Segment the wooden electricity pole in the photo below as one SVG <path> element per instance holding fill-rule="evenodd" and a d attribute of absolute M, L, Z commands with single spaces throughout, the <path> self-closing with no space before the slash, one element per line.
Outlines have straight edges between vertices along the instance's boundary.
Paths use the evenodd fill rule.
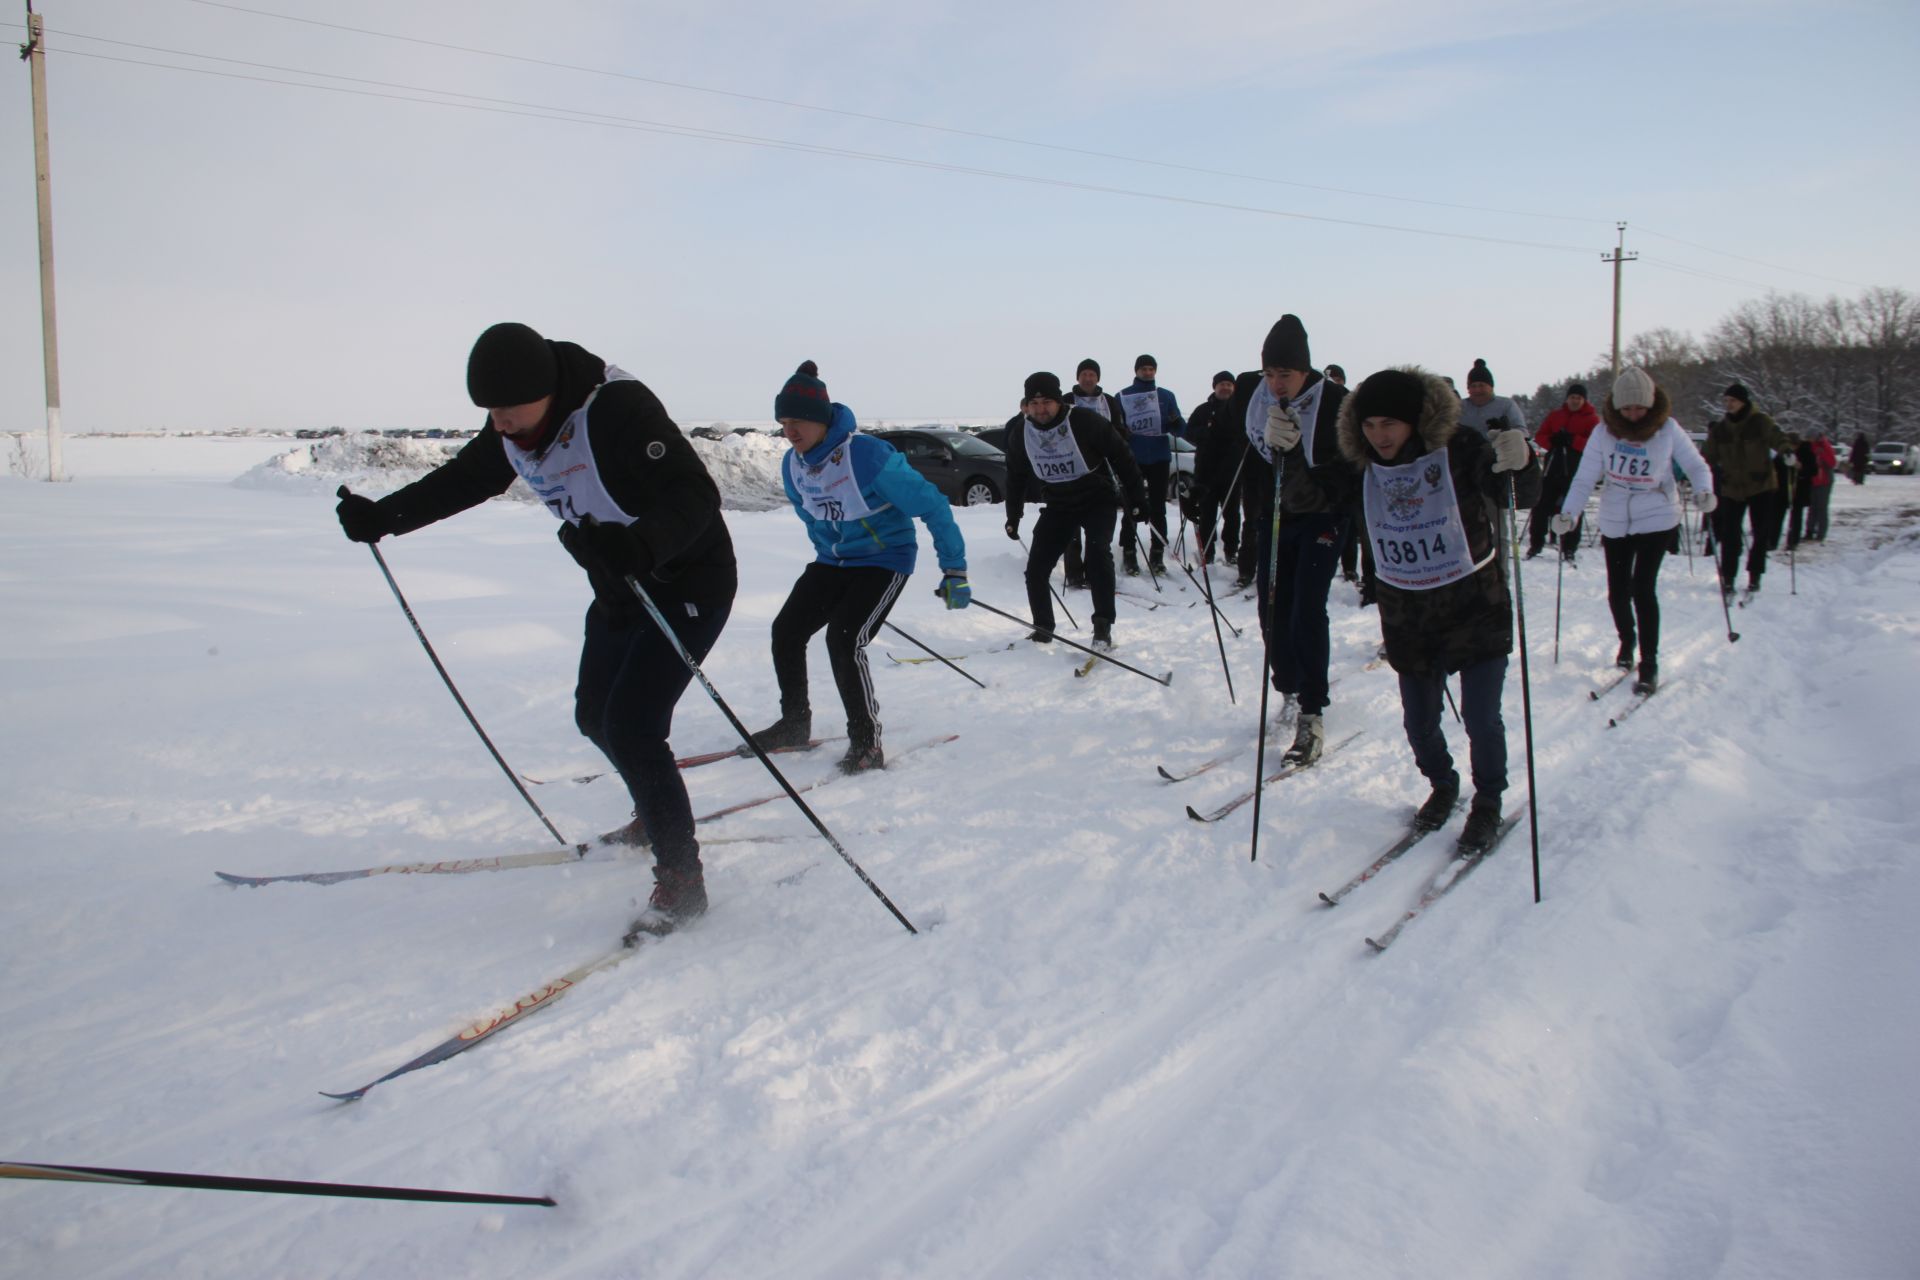
<path fill-rule="evenodd" d="M 48 461 L 48 481 L 62 480 L 61 436 L 50 185 L 50 177 L 44 47 L 41 16 L 33 13 L 32 0 L 26 0 L 28 39 L 20 48 L 20 57 L 29 63 L 35 162 L 43 333 Z"/>
<path fill-rule="evenodd" d="M 1621 267 L 1624 262 L 1637 259 L 1637 253 L 1627 254 L 1624 250 L 1624 231 L 1627 224 L 1623 221 L 1617 223 L 1619 240 L 1613 255 L 1602 254 L 1602 261 L 1613 264 L 1613 277 L 1612 376 L 1617 379 L 1620 369 L 1620 332 L 1622 281 Z"/>

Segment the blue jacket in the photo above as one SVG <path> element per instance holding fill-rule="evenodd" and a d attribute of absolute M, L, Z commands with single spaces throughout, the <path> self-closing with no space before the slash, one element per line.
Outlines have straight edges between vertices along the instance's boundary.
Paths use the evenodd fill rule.
<path fill-rule="evenodd" d="M 850 448 L 855 482 L 874 513 L 861 519 L 834 521 L 816 520 L 806 511 L 789 475 L 788 458 L 782 458 L 781 477 L 788 499 L 807 528 L 819 562 L 839 567 L 879 567 L 911 575 L 917 558 L 917 538 L 912 521 L 916 516 L 925 522 L 932 535 L 939 564 L 944 571 L 966 572 L 965 546 L 947 499 L 936 487 L 912 469 L 892 445 L 875 437 L 858 434 L 852 410 L 836 402 L 827 434 L 816 448 L 801 456 L 802 463 L 819 466 L 844 444 Z"/>
<path fill-rule="evenodd" d="M 1136 379 L 1121 394 L 1135 394 L 1146 391 L 1157 391 L 1161 413 L 1163 436 L 1138 436 L 1126 428 L 1124 421 L 1115 424 L 1129 440 L 1136 460 L 1140 465 L 1171 462 L 1172 451 L 1166 435 L 1186 435 L 1186 425 L 1173 394 L 1155 383 Z"/>

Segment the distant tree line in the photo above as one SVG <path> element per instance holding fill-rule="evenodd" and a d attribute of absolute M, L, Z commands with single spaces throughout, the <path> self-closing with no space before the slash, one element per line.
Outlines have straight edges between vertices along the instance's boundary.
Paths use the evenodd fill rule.
<path fill-rule="evenodd" d="M 1787 430 L 1805 434 L 1818 429 L 1841 442 L 1863 432 L 1875 441 L 1920 439 L 1920 296 L 1898 288 L 1874 287 L 1851 299 L 1776 294 L 1742 303 L 1702 339 L 1666 327 L 1648 330 L 1622 345 L 1621 362 L 1644 367 L 1667 392 L 1682 425 L 1695 430 L 1723 415 L 1722 392 L 1734 381 L 1746 385 L 1758 406 Z M 1612 381 L 1610 352 L 1601 352 L 1590 370 L 1538 388 L 1522 406 L 1533 423 L 1562 402 L 1568 382 L 1584 382 L 1596 403 L 1608 393 Z"/>

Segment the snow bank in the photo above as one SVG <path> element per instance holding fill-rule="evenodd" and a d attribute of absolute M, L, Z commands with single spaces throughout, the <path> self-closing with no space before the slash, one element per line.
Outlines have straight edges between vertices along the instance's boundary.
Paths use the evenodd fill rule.
<path fill-rule="evenodd" d="M 378 497 L 414 482 L 452 456 L 466 441 L 389 437 L 371 432 L 325 438 L 288 450 L 254 466 L 233 481 L 237 488 L 329 493 L 343 484 L 358 492 Z M 717 441 L 695 438 L 691 442 L 720 488 L 725 509 L 760 512 L 786 506 L 778 471 L 787 445 L 779 437 L 757 434 L 731 435 Z M 535 502 L 532 492 L 517 481 L 504 497 L 515 502 Z"/>

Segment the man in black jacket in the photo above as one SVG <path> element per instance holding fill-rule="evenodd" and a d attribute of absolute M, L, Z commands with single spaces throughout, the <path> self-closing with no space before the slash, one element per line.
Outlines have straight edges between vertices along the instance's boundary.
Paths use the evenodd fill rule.
<path fill-rule="evenodd" d="M 1215 439 L 1219 436 L 1237 457 L 1244 450 L 1245 438 L 1230 412 L 1235 388 L 1235 377 L 1229 369 L 1214 374 L 1212 396 L 1196 407 L 1188 418 L 1188 438 L 1195 448 L 1195 469 L 1188 493 L 1188 510 L 1203 557 L 1212 560 L 1216 519 L 1219 523 L 1219 551 L 1229 563 L 1239 559 L 1241 542 L 1241 488 L 1237 471 L 1228 479 L 1225 491 L 1215 491 L 1201 477 L 1200 458 L 1217 454 L 1222 447 Z"/>
<path fill-rule="evenodd" d="M 1326 598 L 1351 526 L 1359 476 L 1340 454 L 1335 424 L 1347 389 L 1324 379 L 1313 367 L 1307 333 L 1298 318 L 1288 313 L 1275 323 L 1263 342 L 1261 372 L 1240 374 L 1231 416 L 1242 423 L 1249 444 L 1243 481 L 1255 493 L 1255 532 L 1258 538 L 1257 581 L 1273 685 L 1297 711 L 1296 738 L 1283 759 L 1290 764 L 1309 765 L 1318 760 L 1324 745 L 1323 712 L 1329 701 L 1330 630 Z"/>
<path fill-rule="evenodd" d="M 1127 510 L 1138 513 L 1145 503 L 1145 488 L 1131 448 L 1111 421 L 1089 409 L 1064 407 L 1061 383 L 1053 372 L 1036 372 L 1025 381 L 1022 413 L 1008 420 L 1005 450 L 1008 466 L 1006 529 L 1009 538 L 1017 540 L 1025 502 L 1030 498 L 1045 504 L 1034 531 L 1025 577 L 1029 604 L 1036 627 L 1030 638 L 1039 643 L 1052 642 L 1054 619 L 1048 579 L 1070 540 L 1085 533 L 1085 566 L 1093 601 L 1094 646 L 1109 647 L 1115 611 L 1115 579 L 1111 544 L 1124 490 Z"/>
<path fill-rule="evenodd" d="M 370 543 L 421 528 L 504 493 L 520 477 L 562 522 L 559 540 L 587 573 L 593 589 L 576 686 L 576 724 L 615 766 L 633 798 L 635 821 L 615 838 L 653 846 L 656 882 L 647 912 L 634 922 L 634 931 L 662 932 L 705 911 L 707 900 L 690 802 L 667 739 L 675 706 L 692 673 L 624 580 L 636 577 L 696 662 L 710 651 L 725 625 L 737 587 L 736 561 L 716 485 L 678 427 L 646 385 L 574 343 L 548 340 L 524 324 L 494 325 L 478 337 L 470 356 L 466 380 L 473 404 L 488 410 L 487 426 L 439 469 L 377 501 L 352 494 L 336 510 L 349 539 Z"/>

